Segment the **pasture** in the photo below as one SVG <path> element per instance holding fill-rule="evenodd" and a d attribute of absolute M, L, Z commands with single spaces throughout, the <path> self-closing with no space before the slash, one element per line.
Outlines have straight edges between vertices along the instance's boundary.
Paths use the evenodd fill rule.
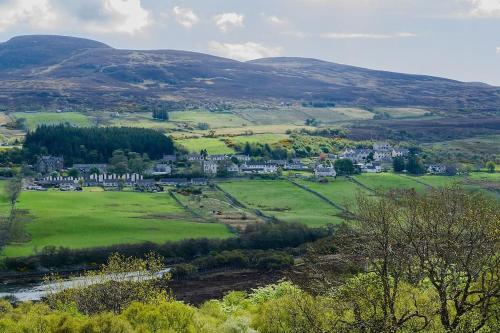
<path fill-rule="evenodd" d="M 403 119 L 404 118 L 416 118 L 425 116 L 430 114 L 430 111 L 424 109 L 416 108 L 375 108 L 375 112 L 383 114 L 384 113 L 389 115 L 390 117 L 395 118 Z"/>
<path fill-rule="evenodd" d="M 239 127 L 245 126 L 250 123 L 248 121 L 232 113 L 228 112 L 212 112 L 200 110 L 181 111 L 169 112 L 170 121 L 175 122 L 179 122 L 188 124 L 195 127 L 199 123 L 204 123 L 208 124 L 210 128 Z"/>
<path fill-rule="evenodd" d="M 268 216 L 273 216 L 282 221 L 302 223 L 314 227 L 325 225 L 329 223 L 338 223 L 342 221 L 340 216 L 341 211 L 321 199 L 313 194 L 302 189 L 285 180 L 236 180 L 228 182 L 220 182 L 219 186 L 228 193 L 249 208 L 259 210 Z"/>
<path fill-rule="evenodd" d="M 166 193 L 152 194 L 128 192 L 70 192 L 48 191 L 46 192 L 23 192 L 20 197 L 18 205 L 19 214 L 24 212 L 26 222 L 24 228 L 29 238 L 28 242 L 8 245 L 2 252 L 2 256 L 24 256 L 32 254 L 48 245 L 72 248 L 87 248 L 130 243 L 176 241 L 191 238 L 223 238 L 232 236 L 225 225 L 214 223 L 203 223 L 182 208 Z"/>
<path fill-rule="evenodd" d="M 90 118 L 82 113 L 74 112 L 63 112 L 59 113 L 49 112 L 38 112 L 34 113 L 22 112 L 16 112 L 12 114 L 15 119 L 25 118 L 26 125 L 29 130 L 33 130 L 42 125 L 55 125 L 63 123 L 68 123 L 73 126 L 79 126 L 84 127 L 91 126 L 92 123 Z"/>
<path fill-rule="evenodd" d="M 229 154 L 234 153 L 234 150 L 226 146 L 225 141 L 224 143 L 224 138 L 209 138 L 202 137 L 198 138 L 179 139 L 175 141 L 182 146 L 192 153 L 199 153 L 201 149 L 206 149 L 209 154 Z"/>
<path fill-rule="evenodd" d="M 424 184 L 417 181 L 417 180 L 407 176 L 390 173 L 370 174 L 366 173 L 352 177 L 360 183 L 373 190 L 378 191 L 386 191 L 393 188 L 402 189 L 414 189 L 417 191 L 423 191 L 430 187 Z"/>
<path fill-rule="evenodd" d="M 337 177 L 336 179 L 327 183 L 322 183 L 314 181 L 300 180 L 296 180 L 297 183 L 310 189 L 326 197 L 335 203 L 346 208 L 352 207 L 356 202 L 356 197 L 358 194 L 370 194 L 371 192 L 344 177 Z"/>

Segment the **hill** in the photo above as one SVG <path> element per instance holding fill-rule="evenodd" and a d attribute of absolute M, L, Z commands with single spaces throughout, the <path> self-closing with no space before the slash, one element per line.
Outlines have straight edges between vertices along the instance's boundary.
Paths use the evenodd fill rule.
<path fill-rule="evenodd" d="M 302 101 L 319 102 L 331 102 L 341 105 L 374 107 L 378 106 L 415 107 L 456 110 L 466 109 L 475 110 L 497 111 L 500 103 L 500 88 L 478 83 L 467 83 L 434 77 L 377 71 L 304 58 L 272 58 L 243 62 L 192 52 L 168 50 L 156 50 L 148 51 L 115 49 L 99 42 L 79 38 L 56 36 L 20 36 L 0 44 L 0 104 L 14 106 L 86 107 L 100 109 L 114 106 L 133 107 L 156 104 L 222 103 L 270 103 Z"/>

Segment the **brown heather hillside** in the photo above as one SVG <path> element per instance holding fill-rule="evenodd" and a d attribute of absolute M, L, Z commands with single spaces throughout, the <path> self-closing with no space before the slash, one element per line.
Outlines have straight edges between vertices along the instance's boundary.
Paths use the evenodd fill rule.
<path fill-rule="evenodd" d="M 377 71 L 304 58 L 272 58 L 243 62 L 192 52 L 165 50 L 148 51 L 115 49 L 98 42 L 78 38 L 58 36 L 20 36 L 0 44 L 0 103 L 6 107 L 33 106 L 66 107 L 82 106 L 99 109 L 114 106 L 134 107 L 147 104 L 188 102 L 275 103 L 285 101 L 318 101 L 357 106 L 411 106 L 446 110 L 450 112 L 466 110 L 497 113 L 500 105 L 500 88 L 476 83 L 467 83 L 434 77 Z"/>

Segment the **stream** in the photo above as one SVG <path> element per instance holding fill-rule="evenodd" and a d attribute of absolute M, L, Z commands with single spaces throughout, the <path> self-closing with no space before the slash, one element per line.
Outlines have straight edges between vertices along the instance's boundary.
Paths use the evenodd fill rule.
<path fill-rule="evenodd" d="M 143 281 L 155 278 L 161 277 L 170 271 L 170 267 L 153 274 L 142 272 L 121 273 L 95 276 L 79 277 L 64 279 L 60 281 L 52 283 L 45 283 L 41 281 L 27 282 L 28 281 L 21 282 L 13 281 L 0 284 L 0 298 L 5 297 L 13 297 L 19 301 L 37 301 L 48 295 L 50 293 L 56 291 L 61 291 L 73 288 L 90 286 L 96 284 L 109 281 Z"/>

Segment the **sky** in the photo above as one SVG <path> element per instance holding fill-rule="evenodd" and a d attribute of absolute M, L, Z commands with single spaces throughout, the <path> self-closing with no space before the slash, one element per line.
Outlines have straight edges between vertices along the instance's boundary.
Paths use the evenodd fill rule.
<path fill-rule="evenodd" d="M 0 41 L 5 41 L 14 36 L 30 34 L 52 34 L 76 36 L 98 40 L 116 48 L 137 49 L 177 49 L 207 53 L 243 61 L 264 57 L 285 56 L 309 57 L 368 68 L 439 76 L 465 81 L 483 82 L 500 86 L 500 0 L 187 0 L 181 1 L 159 0 L 0 0 Z"/>

